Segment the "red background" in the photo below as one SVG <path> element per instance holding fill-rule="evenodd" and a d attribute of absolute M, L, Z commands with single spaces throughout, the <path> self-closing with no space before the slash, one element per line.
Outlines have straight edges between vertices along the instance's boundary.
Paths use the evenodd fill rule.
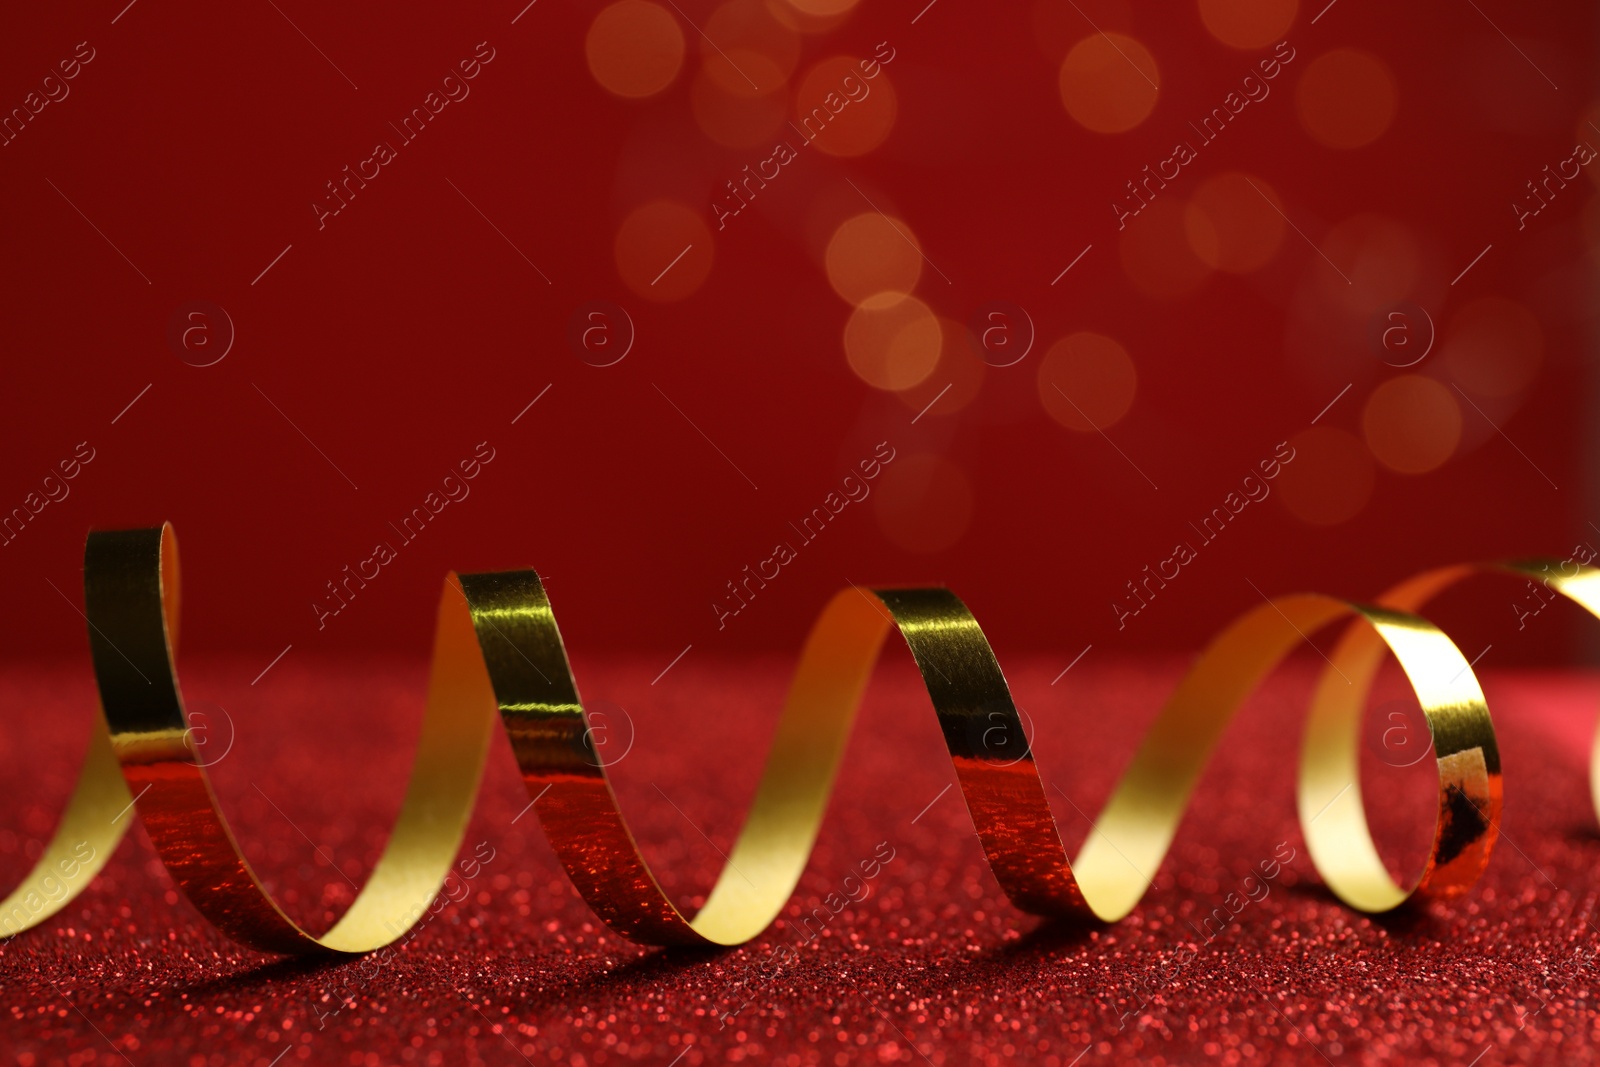
<path fill-rule="evenodd" d="M 7 108 L 86 39 L 97 56 L 0 156 L 6 361 L 4 507 L 15 507 L 83 439 L 98 457 L 0 556 L 11 574 L 6 644 L 16 655 L 80 650 L 82 622 L 42 578 L 72 597 L 85 528 L 175 521 L 185 553 L 189 648 L 304 653 L 424 649 L 442 572 L 531 565 L 547 573 L 562 622 L 579 646 L 720 652 L 794 648 L 817 607 L 841 583 L 947 582 L 968 598 L 999 645 L 1074 654 L 1084 646 L 1191 648 L 1258 595 L 1306 588 L 1365 597 L 1422 565 L 1515 553 L 1564 552 L 1593 533 L 1589 500 L 1589 178 L 1580 178 L 1520 233 L 1510 203 L 1543 166 L 1568 158 L 1591 101 L 1594 12 L 1581 3 L 1387 10 L 1346 0 L 1321 13 L 1303 6 L 1287 33 L 1297 59 L 1161 196 L 1181 207 L 1210 175 L 1239 170 L 1268 185 L 1293 225 L 1267 267 L 1244 275 L 1212 273 L 1181 299 L 1146 295 L 1123 269 L 1112 198 L 1269 53 L 1217 43 L 1190 2 L 1156 14 L 1106 2 L 972 11 L 960 5 L 864 5 L 827 32 L 803 34 L 791 95 L 812 63 L 892 45 L 896 125 L 878 149 L 851 159 L 809 149 L 714 241 L 709 276 L 686 299 L 655 303 L 624 284 L 612 250 L 621 221 L 641 203 L 666 197 L 711 218 L 711 194 L 766 151 L 723 149 L 695 125 L 688 83 L 705 61 L 711 4 L 684 3 L 685 69 L 668 89 L 644 101 L 621 100 L 596 85 L 583 56 L 593 6 L 544 0 L 532 8 L 425 9 L 132 6 L 11 13 L 0 48 Z M 1255 506 L 1122 633 L 1108 604 L 1253 467 L 1352 385 L 1318 423 L 1361 438 L 1362 403 L 1394 371 L 1376 357 L 1367 332 L 1382 308 L 1336 228 L 1361 215 L 1380 215 L 1414 242 L 1420 269 L 1406 293 L 1437 323 L 1442 345 L 1416 370 L 1449 379 L 1439 356 L 1456 310 L 1487 295 L 1518 301 L 1538 319 L 1544 356 L 1530 386 L 1501 401 L 1478 397 L 1514 445 L 1463 402 L 1463 443 L 1448 464 L 1419 478 L 1376 467 L 1370 498 L 1348 522 L 1314 527 L 1272 500 Z M 866 208 L 847 182 L 914 229 L 928 260 L 918 294 L 956 323 L 996 298 L 1027 308 L 1039 339 L 1020 365 L 986 369 L 975 401 L 910 422 L 945 370 L 906 404 L 852 374 L 839 342 L 849 308 L 829 288 L 821 251 L 834 224 Z M 970 520 L 942 487 L 899 486 L 898 507 L 960 536 L 940 552 L 912 552 L 884 535 L 877 501 L 854 506 L 720 634 L 711 602 L 882 439 L 901 457 L 944 456 L 971 487 Z M 1149 118 L 1125 134 L 1090 133 L 1064 112 L 1055 71 L 1091 24 L 1141 40 L 1160 66 L 1161 95 Z M 1116 337 L 1138 367 L 1138 395 L 1109 438 L 1066 430 L 1043 411 L 1034 374 L 1045 348 L 1078 329 Z M 1308 137 L 1296 113 L 1295 84 L 1319 55 L 1343 46 L 1378 55 L 1398 87 L 1393 123 L 1366 148 L 1333 150 Z M 319 633 L 311 602 L 484 439 L 498 459 L 350 608 Z M 497 56 L 421 137 L 319 232 L 313 200 L 483 40 Z M 566 341 L 573 310 L 594 299 L 626 307 L 638 340 L 615 367 L 585 365 Z M 221 304 L 237 329 L 232 351 L 214 367 L 187 366 L 168 344 L 169 321 L 190 300 Z M 1313 244 L 1354 274 L 1371 309 L 1338 318 L 1294 315 L 1308 290 L 1339 282 Z M 1340 489 L 1313 456 L 1300 460 L 1312 493 Z M 1540 644 L 1505 642 L 1508 657 L 1561 648 L 1557 625 Z"/>
<path fill-rule="evenodd" d="M 584 55 L 597 4 L 325 8 L 282 0 L 223 8 L 114 3 L 8 12 L 0 38 L 0 116 L 85 40 L 96 56 L 0 155 L 0 335 L 6 342 L 1 512 L 18 505 L 84 440 L 96 457 L 0 554 L 8 576 L 0 884 L 15 884 L 55 824 L 93 708 L 77 577 L 85 529 L 175 521 L 184 549 L 188 696 L 233 747 L 213 777 L 249 857 L 293 916 L 330 922 L 382 848 L 420 711 L 423 661 L 443 572 L 533 565 L 545 574 L 590 706 L 623 706 L 638 743 L 615 775 L 624 810 L 675 901 L 697 904 L 744 812 L 789 662 L 815 612 L 841 583 L 947 582 L 971 603 L 1011 676 L 1071 845 L 1178 673 L 1178 659 L 1260 595 L 1307 589 L 1363 597 L 1426 565 L 1600 544 L 1594 503 L 1591 261 L 1598 228 L 1589 170 L 1520 231 L 1511 203 L 1593 131 L 1595 10 L 1585 3 L 1303 4 L 1285 34 L 1297 58 L 1123 233 L 1110 203 L 1271 50 L 1229 48 L 1209 33 L 1195 3 L 865 4 L 800 42 L 783 106 L 808 109 L 800 88 L 816 63 L 893 46 L 894 128 L 872 151 L 844 159 L 809 147 L 720 234 L 711 196 L 768 150 L 719 145 L 696 120 L 693 85 L 715 67 L 717 4 L 667 3 L 688 48 L 679 76 L 648 100 L 621 100 L 595 82 Z M 1113 1062 L 1125 1057 L 1272 1062 L 1350 1062 L 1575 1062 L 1591 1048 L 1595 827 L 1583 781 L 1593 679 L 1513 674 L 1511 665 L 1568 661 L 1585 631 L 1572 610 L 1517 628 L 1514 587 L 1480 585 L 1439 612 L 1470 657 L 1480 650 L 1508 769 L 1502 845 L 1476 893 L 1448 906 L 1377 918 L 1355 915 L 1319 887 L 1289 812 L 1303 672 L 1287 671 L 1245 710 L 1141 907 L 1123 925 L 1072 932 L 1022 916 L 999 895 L 953 794 L 935 731 L 903 661 L 874 686 L 815 857 L 785 918 L 750 946 L 714 956 L 646 952 L 599 929 L 533 831 L 508 753 L 498 739 L 473 830 L 505 856 L 472 899 L 420 934 L 387 977 L 310 1036 L 354 966 L 271 961 L 240 952 L 188 910 L 138 831 L 86 893 L 44 928 L 0 947 L 8 1047 L 21 1063 L 271 1063 L 288 1047 L 313 1063 L 634 1061 L 801 1062 Z M 851 309 L 831 288 L 823 251 L 834 228 L 871 202 L 913 230 L 927 260 L 916 295 L 957 325 L 995 299 L 1026 308 L 1038 341 L 1016 366 L 984 367 L 958 343 L 906 398 L 872 387 L 851 369 L 840 340 Z M 1374 391 L 1408 373 L 1453 386 L 1464 316 L 1491 298 L 1524 308 L 1539 341 L 1490 355 L 1523 384 L 1493 397 L 1460 390 L 1461 444 L 1437 470 L 1403 476 L 1368 456 L 1363 415 Z M 1064 56 L 1101 30 L 1137 39 L 1160 67 L 1155 108 L 1126 133 L 1092 133 L 1065 111 L 1057 80 Z M 1246 274 L 1194 271 L 1179 219 L 1212 179 L 1248 174 L 1292 222 L 1268 262 Z M 1085 329 L 1117 339 L 1138 369 L 1132 407 L 1104 435 L 1067 430 L 1044 408 L 1037 371 L 1052 344 Z M 1306 72 L 1340 48 L 1374 55 L 1394 81 L 1394 118 L 1363 148 L 1333 149 L 1311 135 L 1299 104 Z M 904 857 L 731 1032 L 713 1021 L 746 995 L 738 984 L 856 861 L 888 838 Z M 1108 605 L 1284 439 L 1301 449 L 1275 485 L 1121 632 Z M 876 483 L 720 632 L 712 601 L 885 439 L 898 457 Z M 470 88 L 322 230 L 310 204 L 482 40 L 496 51 Z M 322 631 L 311 604 L 483 440 L 496 459 Z M 1173 948 L 1281 840 L 1301 848 L 1281 886 L 1123 1033 Z M 678 201 L 708 227 L 663 298 L 618 262 L 618 235 L 641 204 Z M 1362 781 L 1385 855 L 1409 871 L 1430 808 L 1425 779 L 1370 766 Z M 585 364 L 567 338 L 574 310 L 595 300 L 625 307 L 638 339 L 614 367 Z M 215 366 L 189 366 L 168 339 L 175 313 L 194 300 L 224 307 L 238 337 Z M 1369 334 L 1399 299 L 1431 315 L 1440 343 L 1416 368 L 1388 367 Z M 1149 263 L 1193 276 L 1181 295 L 1148 292 Z M 1306 522 L 1305 502 L 1343 501 L 1343 522 Z M 933 457 L 954 473 L 925 488 L 906 475 Z M 1354 448 L 1348 468 L 1317 446 Z"/>

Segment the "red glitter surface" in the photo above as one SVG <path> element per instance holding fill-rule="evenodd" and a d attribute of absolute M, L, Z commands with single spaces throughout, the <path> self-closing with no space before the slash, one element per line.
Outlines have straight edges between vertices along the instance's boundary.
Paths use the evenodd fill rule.
<path fill-rule="evenodd" d="M 1506 764 L 1506 815 L 1500 846 L 1482 883 L 1464 900 L 1374 918 L 1350 911 L 1327 893 L 1309 862 L 1293 811 L 1293 780 L 1302 704 L 1315 660 L 1285 668 L 1245 707 L 1212 765 L 1149 896 L 1123 924 L 1081 929 L 1043 922 L 1010 906 L 986 869 L 924 695 L 900 653 L 880 671 L 864 707 L 815 856 L 783 920 L 747 947 L 712 953 L 641 949 L 602 929 L 572 890 L 536 827 L 503 739 L 498 739 L 462 858 L 490 856 L 452 901 L 402 945 L 359 961 L 305 962 L 244 953 L 208 927 L 177 894 L 137 827 L 99 880 L 53 921 L 0 947 L 5 1061 L 21 1064 L 424 1064 L 552 1062 L 971 1063 L 1572 1063 L 1594 1057 L 1594 861 L 1600 847 L 1584 772 L 1599 678 L 1579 673 L 1486 673 Z M 319 663 L 288 658 L 252 687 L 259 663 L 212 661 L 185 668 L 191 710 L 203 715 L 217 789 L 253 864 L 297 920 L 330 923 L 374 862 L 398 803 L 421 708 L 422 667 L 410 662 Z M 696 662 L 691 655 L 653 685 L 660 663 L 577 661 L 588 704 L 606 714 L 616 787 L 647 855 L 680 903 L 694 905 L 708 889 L 748 802 L 788 672 L 787 662 Z M 1065 835 L 1074 848 L 1182 665 L 1171 661 L 1099 661 L 1090 656 L 1054 685 L 1061 663 L 1024 658 L 1007 666 Z M 69 786 L 93 700 L 87 669 L 77 662 L 7 674 L 0 695 L 15 714 L 4 761 L 0 870 L 10 883 L 37 853 Z M 1403 869 L 1420 858 L 1428 830 L 1430 762 L 1371 758 L 1362 779 L 1379 846 Z M 844 877 L 876 868 L 864 899 L 839 906 Z"/>

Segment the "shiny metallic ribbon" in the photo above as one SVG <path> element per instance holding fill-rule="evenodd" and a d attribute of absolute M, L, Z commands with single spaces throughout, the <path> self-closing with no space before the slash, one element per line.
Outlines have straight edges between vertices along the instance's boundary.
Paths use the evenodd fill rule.
<path fill-rule="evenodd" d="M 943 588 L 841 590 L 824 609 L 806 642 L 753 804 L 727 864 L 702 908 L 691 919 L 672 904 L 641 857 L 591 742 L 578 692 L 545 590 L 533 570 L 448 576 L 439 607 L 427 708 L 404 805 L 385 851 L 344 917 L 320 937 L 303 930 L 276 906 L 243 857 L 196 755 L 175 673 L 179 591 L 176 537 L 163 528 L 90 533 L 85 554 L 86 614 L 101 707 L 80 778 L 54 837 L 27 878 L 0 906 L 0 932 L 11 934 L 38 925 L 66 906 L 109 859 L 131 820 L 115 818 L 132 804 L 174 880 L 209 920 L 240 944 L 270 953 L 364 953 L 395 941 L 428 910 L 453 865 L 476 797 L 494 720 L 502 723 L 547 836 L 587 904 L 618 934 L 649 944 L 739 944 L 763 932 L 787 903 L 810 856 L 859 701 L 890 628 L 900 630 L 920 671 L 990 867 L 1011 901 L 1028 912 L 1118 921 L 1137 905 L 1170 845 L 1197 780 L 1234 712 L 1261 679 L 1312 632 L 1350 619 L 1314 692 L 1302 750 L 1298 811 L 1311 856 L 1332 891 L 1359 911 L 1384 912 L 1413 897 L 1449 897 L 1466 891 L 1484 870 L 1497 837 L 1502 795 L 1500 761 L 1488 708 L 1472 668 L 1447 636 L 1413 611 L 1463 577 L 1498 572 L 1542 582 L 1600 616 L 1600 570 L 1547 562 L 1443 568 L 1409 579 L 1368 606 L 1311 594 L 1276 598 L 1242 615 L 1217 636 L 1168 699 L 1074 860 L 1068 860 L 1003 674 L 976 620 L 954 594 Z M 1409 889 L 1392 881 L 1367 829 L 1359 782 L 1358 731 L 1368 693 L 1385 651 L 1403 667 L 1429 724 L 1439 777 L 1436 829 L 1425 867 Z M 47 892 L 68 864 L 76 873 L 63 897 Z M 1600 784 L 1600 747 L 1591 766 Z"/>

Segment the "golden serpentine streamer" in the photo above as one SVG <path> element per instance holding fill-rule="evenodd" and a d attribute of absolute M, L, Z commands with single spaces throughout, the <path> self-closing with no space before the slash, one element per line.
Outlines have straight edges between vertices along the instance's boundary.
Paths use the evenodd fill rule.
<path fill-rule="evenodd" d="M 191 738 L 173 664 L 178 635 L 179 580 L 175 536 L 163 528 L 89 533 L 85 556 L 86 612 L 101 709 L 80 777 L 55 835 L 26 879 L 0 906 L 0 930 L 10 935 L 38 925 L 65 906 L 108 861 L 131 820 L 116 819 L 132 805 L 173 878 L 205 917 L 238 943 L 271 953 L 367 953 L 400 938 L 434 901 L 459 851 L 498 714 L 548 838 L 586 903 L 617 933 L 642 943 L 735 945 L 758 935 L 781 913 L 809 859 L 862 693 L 891 626 L 904 636 L 925 684 L 990 867 L 1011 901 L 1028 912 L 1116 921 L 1134 909 L 1166 854 L 1200 773 L 1234 712 L 1257 683 L 1308 634 L 1339 620 L 1352 620 L 1314 690 L 1303 747 L 1297 806 L 1310 855 L 1329 887 L 1350 906 L 1371 913 L 1413 899 L 1464 893 L 1484 870 L 1497 836 L 1502 794 L 1500 761 L 1486 701 L 1470 665 L 1444 632 L 1414 613 L 1438 592 L 1472 575 L 1497 572 L 1542 582 L 1600 616 L 1600 570 L 1545 561 L 1447 567 L 1409 579 L 1367 606 L 1312 594 L 1276 598 L 1242 615 L 1218 635 L 1168 699 L 1073 862 L 1065 852 L 1003 674 L 977 622 L 957 596 L 944 588 L 841 590 L 824 609 L 804 647 L 751 810 L 721 876 L 698 914 L 686 916 L 667 899 L 639 852 L 591 742 L 583 709 L 545 589 L 533 570 L 448 576 L 438 611 L 427 711 L 403 807 L 383 855 L 343 918 L 319 937 L 287 918 L 261 886 L 221 813 Z M 1358 732 L 1366 697 L 1386 650 L 1407 675 L 1430 727 L 1439 778 L 1437 826 L 1425 866 L 1410 889 L 1394 883 L 1370 839 L 1359 785 Z"/>

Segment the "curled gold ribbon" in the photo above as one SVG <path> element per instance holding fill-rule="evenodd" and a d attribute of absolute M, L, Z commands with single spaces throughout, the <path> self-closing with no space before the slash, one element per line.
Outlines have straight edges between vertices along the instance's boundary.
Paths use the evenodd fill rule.
<path fill-rule="evenodd" d="M 719 879 L 698 914 L 686 917 L 664 894 L 639 852 L 591 742 L 582 705 L 544 588 L 533 570 L 448 576 L 439 607 L 427 707 L 409 786 L 387 848 L 345 915 L 320 937 L 300 928 L 273 903 L 239 850 L 194 750 L 173 664 L 178 634 L 178 568 L 175 536 L 163 528 L 90 532 L 85 553 L 86 614 L 101 707 L 82 772 L 54 837 L 27 878 L 0 906 L 0 935 L 37 926 L 68 903 L 106 862 L 129 824 L 118 816 L 132 805 L 174 880 L 209 921 L 242 945 L 274 953 L 365 953 L 394 941 L 428 910 L 454 861 L 477 793 L 494 717 L 502 723 L 548 839 L 589 906 L 616 932 L 640 943 L 734 945 L 760 934 L 788 902 L 812 850 L 862 692 L 891 626 L 905 638 L 924 682 L 990 867 L 1011 901 L 1031 913 L 1119 920 L 1136 906 L 1162 861 L 1209 755 L 1243 699 L 1307 634 L 1340 620 L 1351 620 L 1313 696 L 1303 753 L 1298 809 L 1313 860 L 1332 890 L 1355 909 L 1381 912 L 1411 898 L 1459 895 L 1482 873 L 1496 839 L 1502 794 L 1498 751 L 1485 699 L 1469 664 L 1446 635 L 1413 612 L 1441 589 L 1472 574 L 1499 571 L 1536 578 L 1600 615 L 1600 570 L 1551 575 L 1547 564 L 1444 568 L 1395 586 L 1375 607 L 1310 594 L 1276 598 L 1244 614 L 1217 636 L 1175 690 L 1137 751 L 1076 860 L 1069 862 L 1001 669 L 974 617 L 952 592 L 939 588 L 840 591 L 826 606 L 806 642 L 751 810 Z M 1409 890 L 1394 883 L 1376 854 L 1360 801 L 1357 731 L 1368 691 L 1385 650 L 1396 656 L 1428 720 L 1439 773 L 1437 828 L 1425 867 Z M 74 873 L 64 895 L 46 891 L 70 865 Z"/>
<path fill-rule="evenodd" d="M 1359 781 L 1358 729 L 1366 697 L 1385 650 L 1369 631 L 1351 627 L 1335 647 L 1315 691 L 1303 743 L 1298 805 L 1310 855 L 1329 886 L 1345 902 L 1366 911 L 1389 910 L 1407 899 L 1406 891 L 1395 885 L 1373 847 L 1366 822 Z M 1498 831 L 1500 784 L 1492 730 L 1483 751 L 1493 793 L 1491 808 L 1480 804 L 1472 782 L 1463 777 L 1453 788 L 1446 783 L 1448 761 L 1452 774 L 1473 776 L 1477 760 L 1464 738 L 1475 731 L 1456 715 L 1437 715 L 1424 704 L 1441 775 L 1440 813 L 1434 844 L 1422 880 L 1463 893 L 1476 878 Z M 1454 565 L 1424 572 L 1395 585 L 1378 599 L 1387 609 L 1414 613 L 1442 591 L 1471 577 L 1496 575 L 1539 581 L 1600 618 L 1600 570 L 1566 561 L 1533 560 L 1507 563 Z M 1444 860 L 1471 835 L 1481 817 L 1487 817 L 1483 859 L 1472 873 Z M 1600 735 L 1598 731 L 1591 752 L 1590 779 L 1593 804 L 1600 813 Z M 1416 675 L 1410 679 L 1422 694 Z"/>

